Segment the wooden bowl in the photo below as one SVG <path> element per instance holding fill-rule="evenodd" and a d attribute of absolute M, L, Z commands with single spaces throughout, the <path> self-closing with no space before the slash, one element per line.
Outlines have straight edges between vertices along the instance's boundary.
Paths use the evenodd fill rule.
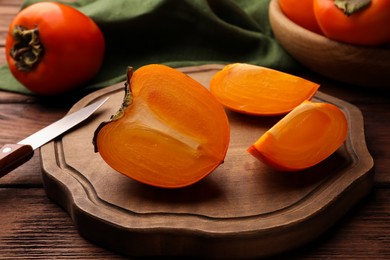
<path fill-rule="evenodd" d="M 306 67 L 319 74 L 346 83 L 367 87 L 390 87 L 390 48 L 382 47 L 384 48 L 364 47 L 338 42 L 316 33 L 310 31 L 298 25 L 285 16 L 280 8 L 278 0 L 271 0 L 269 8 L 269 16 L 271 27 L 277 40 L 285 49 L 289 54 Z"/>

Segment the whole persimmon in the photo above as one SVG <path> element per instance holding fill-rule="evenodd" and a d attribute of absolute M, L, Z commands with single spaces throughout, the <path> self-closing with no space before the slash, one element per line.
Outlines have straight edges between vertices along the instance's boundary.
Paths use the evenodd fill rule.
<path fill-rule="evenodd" d="M 334 40 L 352 44 L 367 46 L 385 46 L 386 44 L 390 44 L 390 1 L 386 0 L 314 0 L 314 13 L 319 25 L 325 36 Z"/>
<path fill-rule="evenodd" d="M 6 57 L 9 68 L 14 77 L 23 85 L 33 93 L 41 95 L 56 95 L 68 92 L 82 86 L 97 74 L 103 62 L 105 50 L 105 41 L 104 36 L 100 29 L 92 19 L 71 6 L 53 2 L 40 2 L 28 6 L 20 11 L 11 22 L 6 40 Z"/>

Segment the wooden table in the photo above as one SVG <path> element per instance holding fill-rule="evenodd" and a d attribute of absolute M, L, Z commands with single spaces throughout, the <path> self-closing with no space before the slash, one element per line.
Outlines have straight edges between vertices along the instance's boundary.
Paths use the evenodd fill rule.
<path fill-rule="evenodd" d="M 344 100 L 360 108 L 365 120 L 365 130 L 367 146 L 375 161 L 375 180 L 372 192 L 351 210 L 329 230 L 311 243 L 276 258 L 307 259 L 390 259 L 390 173 L 390 98 L 384 91 L 361 88 L 332 81 L 307 71 L 302 76 L 321 84 L 321 91 Z M 68 259 L 127 259 L 122 256 L 93 244 L 81 237 L 68 214 L 46 196 L 42 183 L 40 157 L 37 151 L 32 159 L 0 180 L 0 259 Z M 82 97 L 83 93 L 78 96 L 64 97 L 60 100 L 50 100 L 0 91 L 0 144 L 16 142 L 63 116 L 76 101 Z M 0 0 L 0 65 L 5 64 L 4 46 L 8 24 L 19 9 L 22 0 Z"/>

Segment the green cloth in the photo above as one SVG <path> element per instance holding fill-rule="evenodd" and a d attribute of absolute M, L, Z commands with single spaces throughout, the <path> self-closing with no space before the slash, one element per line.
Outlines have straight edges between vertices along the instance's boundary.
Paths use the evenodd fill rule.
<path fill-rule="evenodd" d="M 131 66 L 136 69 L 144 64 L 159 63 L 174 67 L 190 66 L 213 63 L 224 64 L 238 62 L 250 63 L 289 72 L 297 70 L 300 66 L 286 53 L 273 37 L 268 18 L 268 12 L 269 0 L 115 0 L 111 1 L 103 0 L 79 0 L 71 4 L 96 22 L 103 32 L 106 42 L 106 51 L 104 63 L 99 73 L 88 87 L 98 88 L 107 86 L 124 80 L 127 67 Z M 10 73 L 6 65 L 0 68 L 0 89 L 24 93 L 29 92 L 17 82 Z M 24 3 L 23 7 L 39 1 L 35 0 L 29 0 Z"/>

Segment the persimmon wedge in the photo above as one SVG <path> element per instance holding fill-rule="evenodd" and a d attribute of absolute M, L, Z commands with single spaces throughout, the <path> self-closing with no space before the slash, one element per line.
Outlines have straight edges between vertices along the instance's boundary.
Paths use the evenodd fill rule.
<path fill-rule="evenodd" d="M 348 124 L 345 115 L 339 108 L 334 105 L 326 103 L 317 103 L 309 101 L 305 101 L 295 108 L 261 136 L 253 145 L 248 148 L 248 152 L 266 164 L 280 171 L 296 171 L 306 169 L 319 163 L 328 157 L 333 153 L 342 145 L 346 138 L 348 130 Z"/>
<path fill-rule="evenodd" d="M 226 107 L 234 111 L 246 114 L 266 116 L 282 115 L 287 113 L 305 100 L 310 100 L 318 90 L 319 85 L 310 81 L 290 74 L 260 66 L 242 63 L 236 63 L 227 65 L 213 76 L 210 83 L 210 91 L 217 99 L 221 103 Z"/>
<path fill-rule="evenodd" d="M 94 139 L 95 147 L 105 162 L 117 171 L 133 179 L 145 184 L 165 188 L 175 188 L 184 187 L 197 182 L 207 176 L 224 161 L 230 138 L 229 122 L 223 107 L 209 92 L 205 87 L 180 71 L 163 65 L 153 64 L 141 67 L 134 72 L 129 68 L 124 101 L 117 114 L 113 115 L 110 121 L 102 123 L 96 131 Z"/>

